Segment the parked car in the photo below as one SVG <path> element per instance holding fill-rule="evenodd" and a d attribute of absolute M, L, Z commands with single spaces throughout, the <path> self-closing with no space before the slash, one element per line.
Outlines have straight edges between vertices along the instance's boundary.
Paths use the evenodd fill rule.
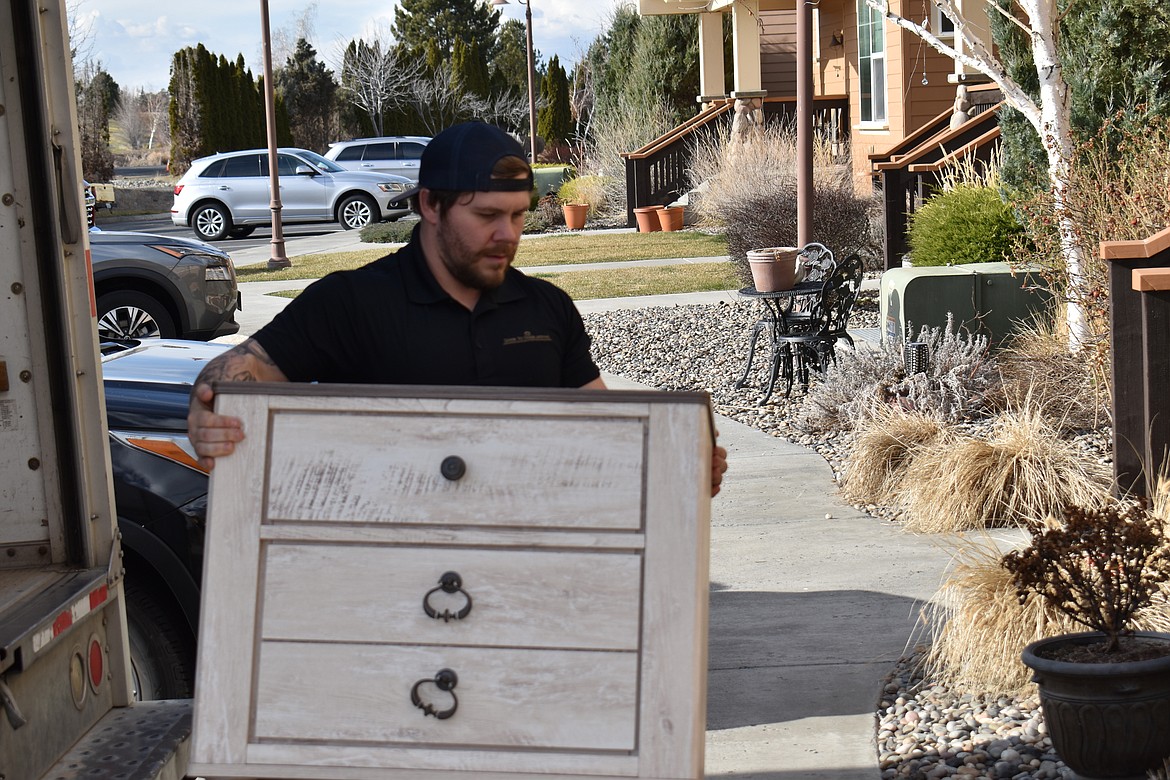
<path fill-rule="evenodd" d="M 395 136 L 391 137 L 365 138 L 332 143 L 324 156 L 349 170 L 383 172 L 404 176 L 414 182 L 418 181 L 420 158 L 431 138 L 416 136 Z"/>
<path fill-rule="evenodd" d="M 396 199 L 413 186 L 410 179 L 390 174 L 349 171 L 334 162 L 308 150 L 282 147 L 278 152 L 282 223 L 338 222 L 347 229 L 358 229 L 372 222 L 397 219 L 409 213 L 408 203 Z M 198 237 L 206 241 L 247 237 L 257 226 L 271 224 L 269 164 L 268 150 L 257 149 L 217 154 L 196 160 L 175 185 L 171 217 L 174 225 L 191 227 Z"/>
<path fill-rule="evenodd" d="M 208 476 L 200 469 L 188 440 L 186 419 L 190 386 L 206 362 L 230 347 L 225 344 L 153 339 L 139 342 L 103 343 L 103 373 L 115 502 L 122 539 L 132 671 L 136 694 L 140 699 L 183 698 L 192 696 L 202 563 L 202 543 L 207 504 Z"/>
<path fill-rule="evenodd" d="M 92 230 L 89 235 L 100 339 L 181 338 L 207 340 L 239 332 L 234 317 L 240 303 L 233 262 L 226 252 L 208 244 L 190 239 L 142 233 Z"/>

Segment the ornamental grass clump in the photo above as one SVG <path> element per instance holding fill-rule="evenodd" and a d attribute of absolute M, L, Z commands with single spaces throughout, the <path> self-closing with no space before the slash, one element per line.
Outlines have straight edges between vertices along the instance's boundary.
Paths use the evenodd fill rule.
<path fill-rule="evenodd" d="M 1070 506 L 1063 513 L 1063 521 L 1032 530 L 1031 544 L 1026 549 L 1009 552 L 1001 560 L 1022 599 L 1034 593 L 1076 623 L 1105 635 L 1104 653 L 1117 653 L 1121 648 L 1121 638 L 1133 633 L 1138 612 L 1152 604 L 1160 586 L 1170 578 L 1170 555 L 1163 520 L 1141 505 L 1112 503 L 1099 507 Z"/>
<path fill-rule="evenodd" d="M 1017 696 L 1029 691 L 1031 673 L 1019 658 L 1022 648 L 1039 638 L 1075 631 L 1077 624 L 1035 595 L 1020 599 L 1010 573 L 1002 566 L 1002 550 L 990 536 L 963 537 L 947 577 L 924 612 L 932 639 L 923 663 L 929 676 L 952 690 L 968 693 L 987 693 Z"/>
<path fill-rule="evenodd" d="M 896 494 L 908 463 L 923 445 L 934 441 L 944 434 L 945 427 L 941 421 L 932 416 L 918 412 L 906 412 L 890 407 L 879 407 L 871 418 L 859 425 L 845 465 L 841 488 L 843 496 L 849 501 L 857 503 L 889 504 Z"/>
<path fill-rule="evenodd" d="M 1034 408 L 1002 411 L 987 439 L 959 434 L 923 444 L 908 465 L 895 500 L 903 509 L 906 530 L 927 533 L 963 532 L 983 528 L 1029 526 L 1035 519 L 1059 512 L 1062 507 L 1075 503 L 1089 506 L 1099 504 L 1108 493 L 1110 475 L 1104 465 L 1085 458 L 1072 443 L 1062 437 Z"/>

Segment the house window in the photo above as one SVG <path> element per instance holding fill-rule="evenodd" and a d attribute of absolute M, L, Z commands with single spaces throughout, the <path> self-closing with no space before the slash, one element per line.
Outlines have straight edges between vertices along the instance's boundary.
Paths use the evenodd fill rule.
<path fill-rule="evenodd" d="M 954 38 L 955 34 L 955 27 L 953 21 L 943 14 L 937 5 L 932 5 L 931 10 L 931 15 L 930 30 L 936 34 L 936 36 L 943 40 L 950 40 Z"/>
<path fill-rule="evenodd" d="M 884 19 L 882 14 L 869 6 L 865 0 L 857 0 L 858 16 L 859 62 L 859 85 L 862 123 L 884 124 L 887 118 L 886 93 L 886 76 Z"/>

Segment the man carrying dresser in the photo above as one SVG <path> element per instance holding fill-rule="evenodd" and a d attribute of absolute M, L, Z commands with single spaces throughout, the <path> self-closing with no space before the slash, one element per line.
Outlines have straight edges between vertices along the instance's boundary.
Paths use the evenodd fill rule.
<path fill-rule="evenodd" d="M 418 187 L 407 195 L 421 219 L 406 247 L 357 269 L 333 273 L 311 284 L 268 324 L 242 343 L 209 362 L 193 385 L 188 419 L 189 437 L 204 468 L 212 469 L 216 458 L 230 454 L 245 435 L 239 419 L 213 413 L 213 381 L 258 381 L 546 387 L 606 389 L 589 351 L 589 340 L 579 313 L 568 295 L 547 281 L 529 277 L 512 268 L 533 189 L 533 174 L 520 145 L 503 130 L 478 121 L 450 127 L 433 138 L 422 155 Z M 725 449 L 714 447 L 711 474 L 712 495 L 717 494 L 727 465 Z"/>

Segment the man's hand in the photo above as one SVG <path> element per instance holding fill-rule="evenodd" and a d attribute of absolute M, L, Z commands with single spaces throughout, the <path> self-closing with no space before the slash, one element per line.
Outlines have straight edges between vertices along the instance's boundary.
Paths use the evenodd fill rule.
<path fill-rule="evenodd" d="M 712 451 L 711 497 L 715 497 L 720 492 L 723 475 L 727 470 L 728 466 L 727 459 L 727 452 L 724 447 L 716 445 Z"/>
<path fill-rule="evenodd" d="M 209 383 L 197 383 L 194 387 L 191 396 L 188 418 L 188 437 L 199 458 L 199 466 L 210 472 L 214 468 L 215 458 L 227 456 L 234 452 L 235 444 L 244 438 L 242 423 L 238 418 L 216 414 L 212 409 L 214 393 Z"/>
<path fill-rule="evenodd" d="M 249 339 L 209 362 L 200 373 L 191 391 L 188 419 L 188 437 L 199 458 L 199 466 L 210 472 L 214 467 L 216 458 L 230 455 L 238 442 L 244 440 L 243 424 L 238 418 L 217 414 L 213 410 L 214 398 L 213 381 L 288 381 L 286 377 L 257 342 Z"/>

